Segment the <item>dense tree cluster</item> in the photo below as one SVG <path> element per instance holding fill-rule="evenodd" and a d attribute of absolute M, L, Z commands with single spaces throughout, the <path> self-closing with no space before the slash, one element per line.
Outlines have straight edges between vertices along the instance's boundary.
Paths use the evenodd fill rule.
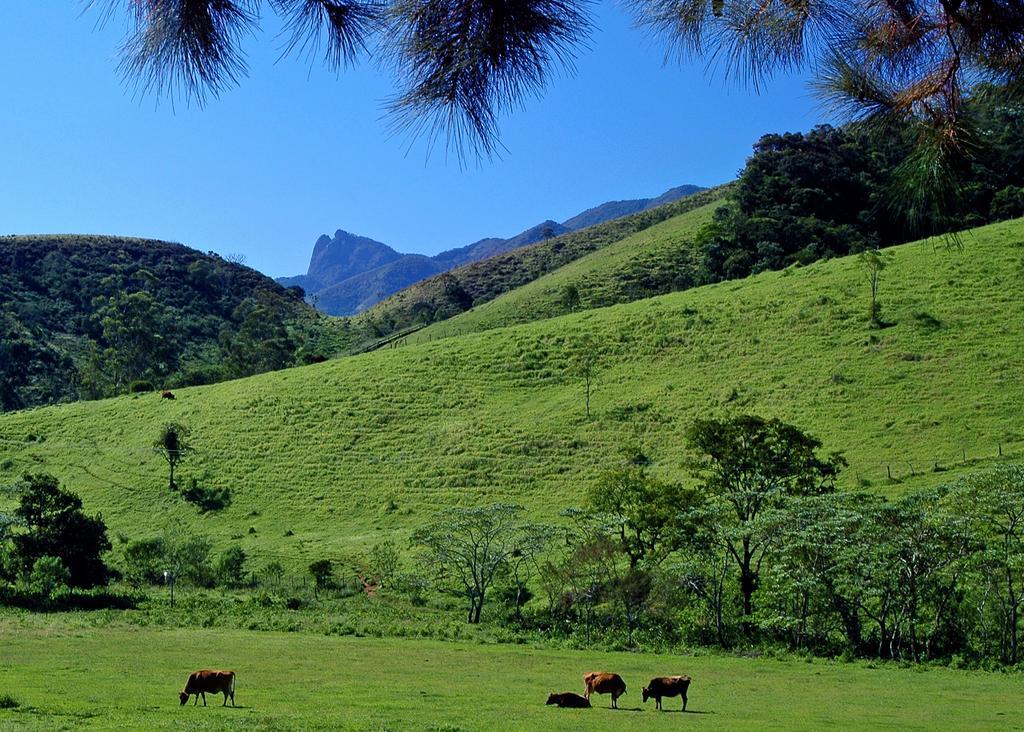
<path fill-rule="evenodd" d="M 993 221 L 1024 215 L 1021 193 L 1024 180 L 1021 152 L 1024 147 L 1024 102 L 1008 87 L 982 86 L 965 103 L 965 114 L 970 114 L 985 142 L 978 153 L 959 173 L 957 189 L 944 199 L 920 210 L 912 227 L 894 207 L 906 172 L 901 164 L 913 145 L 913 130 L 897 124 L 881 132 L 869 126 L 851 125 L 841 128 L 820 125 L 808 133 L 766 134 L 756 145 L 732 192 L 731 201 L 716 212 L 715 220 L 702 231 L 697 242 L 701 259 L 695 279 L 697 284 L 741 277 L 749 274 L 897 244 L 920 234 L 947 234 Z"/>
<path fill-rule="evenodd" d="M 84 397 L 95 398 L 136 390 L 213 382 L 289 366 L 318 350 L 324 322 L 304 303 L 300 292 L 285 290 L 254 270 L 174 244 L 107 237 L 75 237 L 55 238 L 1 237 L 0 250 L 0 411 Z"/>

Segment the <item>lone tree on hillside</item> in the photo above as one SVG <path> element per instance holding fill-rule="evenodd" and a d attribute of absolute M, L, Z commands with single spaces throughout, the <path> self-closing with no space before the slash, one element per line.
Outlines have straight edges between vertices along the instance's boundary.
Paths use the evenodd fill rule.
<path fill-rule="evenodd" d="M 592 338 L 586 337 L 579 343 L 571 365 L 573 373 L 584 380 L 585 412 L 586 417 L 589 421 L 591 415 L 591 399 L 593 384 L 600 368 L 598 346 Z"/>
<path fill-rule="evenodd" d="M 12 558 L 25 576 L 31 575 L 38 562 L 49 556 L 48 564 L 52 567 L 54 558 L 67 570 L 67 584 L 72 587 L 87 588 L 106 583 L 110 574 L 100 555 L 112 548 L 106 534 L 106 526 L 100 516 L 89 517 L 82 510 L 82 501 L 77 495 L 61 489 L 57 478 L 45 474 L 25 475 L 17 489 L 20 493 L 18 506 L 14 513 L 19 522 L 21 530 L 14 534 Z"/>
<path fill-rule="evenodd" d="M 688 446 L 701 456 L 692 464 L 702 479 L 704 492 L 718 505 L 717 524 L 712 531 L 712 539 L 731 556 L 738 570 L 743 612 L 743 629 L 748 638 L 752 633 L 753 596 L 759 585 L 761 563 L 775 535 L 759 521 L 771 510 L 783 506 L 789 498 L 832 492 L 836 475 L 846 461 L 837 453 L 819 457 L 820 441 L 780 420 L 743 415 L 720 420 L 697 420 L 688 431 Z"/>
<path fill-rule="evenodd" d="M 963 100 L 980 81 L 1019 82 L 1024 74 L 1024 7 L 1016 0 L 628 0 L 636 23 L 662 42 L 670 55 L 714 61 L 729 75 L 758 86 L 774 73 L 813 68 L 817 92 L 849 117 L 882 122 L 910 122 L 918 128 L 918 142 L 899 177 L 905 197 L 901 208 L 912 218 L 940 206 L 956 187 L 949 182 L 971 149 L 972 121 L 963 111 Z M 451 146 L 489 156 L 497 150 L 499 117 L 542 91 L 555 70 L 569 68 L 590 37 L 592 7 L 584 0 L 517 0 L 508 3 L 473 0 L 268 0 L 285 25 L 287 53 L 322 56 L 326 66 L 337 71 L 372 53 L 395 73 L 397 92 L 387 105 L 395 127 L 429 135 L 445 134 Z M 240 43 L 259 26 L 260 0 L 82 0 L 128 18 L 131 27 L 122 46 L 121 71 L 143 92 L 184 96 L 200 103 L 237 83 L 248 72 Z"/>
<path fill-rule="evenodd" d="M 869 312 L 869 319 L 872 326 L 881 327 L 882 323 L 881 316 L 882 308 L 877 299 L 878 285 L 880 273 L 887 267 L 887 256 L 875 248 L 861 253 L 858 258 L 867 275 L 870 288 L 871 298 Z"/>
<path fill-rule="evenodd" d="M 425 548 L 425 558 L 441 589 L 450 594 L 465 598 L 468 604 L 467 622 L 479 623 L 486 596 L 499 573 L 524 554 L 536 555 L 538 544 L 546 542 L 547 530 L 522 520 L 523 507 L 511 504 L 496 504 L 477 508 L 450 508 L 438 514 L 432 522 L 413 533 L 413 542 Z"/>
<path fill-rule="evenodd" d="M 189 441 L 190 431 L 187 426 L 177 423 L 167 423 L 162 426 L 153 447 L 154 451 L 165 459 L 169 467 L 169 487 L 172 492 L 177 488 L 174 477 L 176 467 L 194 452 L 194 448 Z"/>

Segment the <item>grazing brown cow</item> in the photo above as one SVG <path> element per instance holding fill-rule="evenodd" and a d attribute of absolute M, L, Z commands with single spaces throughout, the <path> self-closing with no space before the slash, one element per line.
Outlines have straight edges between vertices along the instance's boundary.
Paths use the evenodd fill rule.
<path fill-rule="evenodd" d="M 231 671 L 206 669 L 193 672 L 188 678 L 185 688 L 179 695 L 181 705 L 185 705 L 192 694 L 196 696 L 194 705 L 198 703 L 199 697 L 201 696 L 206 707 L 206 693 L 224 693 L 224 706 L 226 706 L 229 696 L 234 707 L 235 705 L 234 693 L 235 679 L 235 672 Z"/>
<path fill-rule="evenodd" d="M 588 700 L 592 693 L 605 694 L 610 694 L 612 698 L 611 708 L 617 708 L 617 701 L 618 697 L 626 693 L 626 686 L 623 680 L 618 674 L 605 672 L 589 672 L 584 675 L 585 691 L 584 695 Z"/>
<path fill-rule="evenodd" d="M 169 391 L 163 391 L 161 395 L 161 398 L 174 400 L 175 396 L 173 392 Z"/>
<path fill-rule="evenodd" d="M 588 699 L 573 692 L 566 692 L 562 693 L 550 693 L 546 705 L 556 705 L 561 708 L 592 708 Z"/>
<path fill-rule="evenodd" d="M 642 693 L 644 703 L 650 698 L 655 698 L 657 709 L 662 709 L 661 697 L 673 697 L 678 695 L 682 697 L 682 710 L 686 712 L 687 700 L 687 691 L 692 679 L 684 675 L 678 676 L 652 678 L 647 687 L 644 687 Z"/>

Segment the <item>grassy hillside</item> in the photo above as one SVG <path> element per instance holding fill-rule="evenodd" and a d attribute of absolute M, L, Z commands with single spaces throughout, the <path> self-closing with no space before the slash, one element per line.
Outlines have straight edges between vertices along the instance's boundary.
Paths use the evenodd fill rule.
<path fill-rule="evenodd" d="M 524 503 L 537 519 L 554 520 L 560 508 L 579 503 L 585 486 L 617 461 L 620 445 L 641 441 L 665 477 L 683 478 L 683 433 L 694 417 L 743 411 L 782 417 L 823 438 L 827 450 L 844 450 L 850 464 L 839 483 L 889 492 L 947 481 L 968 468 L 961 461 L 1024 453 L 1024 384 L 1019 377 L 1024 352 L 1024 220 L 989 226 L 967 236 L 962 251 L 927 241 L 895 248 L 879 285 L 888 329 L 868 328 L 868 282 L 856 258 L 846 258 L 530 324 L 410 346 L 215 385 L 181 390 L 174 402 L 147 395 L 0 414 L 0 484 L 25 471 L 52 471 L 83 495 L 88 511 L 101 511 L 113 531 L 138 539 L 175 524 L 242 546 L 258 563 L 269 556 L 296 563 L 362 548 L 386 535 L 401 541 L 436 508 L 504 500 Z M 202 514 L 167 489 L 165 466 L 149 448 L 161 422 L 180 420 L 190 425 L 199 454 L 178 471 L 235 491 L 233 505 L 219 513 Z M 583 387 L 571 364 L 584 347 L 600 356 L 590 421 L 583 416 Z"/>
<path fill-rule="evenodd" d="M 408 342 L 426 341 L 435 338 L 530 322 L 565 314 L 571 310 L 585 310 L 628 302 L 693 286 L 696 257 L 693 240 L 699 228 L 709 220 L 720 202 L 713 202 L 664 221 L 573 261 L 550 273 L 461 314 L 430 326 L 409 337 Z M 566 302 L 571 287 L 576 291 L 578 303 Z"/>
<path fill-rule="evenodd" d="M 1020 681 L 1015 675 L 934 669 L 916 671 L 838 663 L 535 649 L 521 646 L 465 644 L 203 629 L 159 630 L 148 628 L 0 628 L 4 635 L 4 658 L 0 668 L 0 696 L 10 696 L 18 707 L 0 710 L 0 728 L 17 730 L 98 729 L 449 730 L 674 730 L 693 727 L 709 730 L 816 729 L 934 729 L 939 722 L 954 730 L 1016 728 Z M 628 689 L 617 710 L 609 709 L 609 696 L 594 695 L 592 709 L 561 709 L 543 704 L 551 691 L 582 691 L 581 673 L 599 668 L 621 673 Z M 196 666 L 226 667 L 236 671 L 235 708 L 221 706 L 224 697 L 208 695 L 207 705 L 180 707 L 176 695 Z M 653 675 L 684 672 L 692 677 L 687 713 L 682 715 L 678 698 L 664 700 L 664 712 L 642 702 L 641 689 Z"/>
<path fill-rule="evenodd" d="M 566 234 L 461 267 L 418 283 L 399 292 L 351 320 L 353 330 L 364 334 L 364 341 L 370 341 L 410 327 L 426 325 L 444 320 L 520 287 L 575 260 L 680 214 L 722 199 L 730 188 L 726 185 L 696 193 L 664 205 Z M 356 342 L 353 349 L 358 351 L 363 342 Z"/>

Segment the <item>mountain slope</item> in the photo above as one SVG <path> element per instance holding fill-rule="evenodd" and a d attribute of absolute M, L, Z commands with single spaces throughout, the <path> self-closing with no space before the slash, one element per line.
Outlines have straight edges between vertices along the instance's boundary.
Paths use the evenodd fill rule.
<path fill-rule="evenodd" d="M 608 202 L 587 210 L 563 222 L 563 226 L 570 230 L 577 230 L 613 219 L 651 209 L 677 200 L 701 191 L 702 187 L 691 185 L 684 185 L 673 188 L 657 197 L 648 199 L 637 199 Z"/>
<path fill-rule="evenodd" d="M 868 284 L 857 258 L 846 258 L 543 321 L 180 391 L 175 402 L 143 395 L 0 415 L 0 484 L 27 470 L 55 472 L 83 497 L 88 511 L 102 511 L 115 536 L 148 537 L 172 525 L 243 547 L 256 568 L 275 558 L 295 566 L 364 549 L 387 532 L 399 543 L 439 507 L 502 501 L 520 502 L 539 520 L 556 522 L 559 509 L 579 503 L 583 489 L 617 461 L 622 445 L 640 443 L 664 478 L 690 480 L 683 466 L 685 430 L 697 416 L 744 412 L 783 417 L 823 439 L 826 450 L 843 450 L 849 462 L 839 485 L 890 492 L 952 480 L 973 466 L 960 461 L 1024 454 L 1024 383 L 1019 376 L 1024 357 L 1024 220 L 972 231 L 962 251 L 922 242 L 894 248 L 879 285 L 884 319 L 893 325 L 880 330 L 868 327 Z M 198 453 L 179 472 L 234 491 L 234 502 L 222 512 L 202 514 L 167 489 L 166 467 L 149 447 L 161 423 L 174 420 L 189 424 Z M 583 348 L 598 357 L 590 421 L 583 416 L 583 386 L 572 365 Z"/>
<path fill-rule="evenodd" d="M 369 238 L 356 235 L 339 229 L 335 233 L 333 239 L 325 235 L 320 236 L 315 243 L 306 275 L 295 277 L 279 278 L 278 282 L 287 287 L 297 285 L 310 292 L 318 291 L 335 283 L 343 281 L 364 272 L 381 267 L 404 256 L 387 245 Z"/>
<path fill-rule="evenodd" d="M 418 283 L 392 296 L 352 319 L 353 332 L 363 333 L 363 341 L 370 341 L 403 330 L 445 320 L 522 286 L 575 260 L 615 243 L 673 217 L 723 199 L 731 187 L 726 185 L 702 191 L 662 206 L 550 239 L 453 270 Z"/>
<path fill-rule="evenodd" d="M 425 278 L 458 267 L 482 260 L 569 232 L 674 201 L 702 190 L 699 186 L 685 185 L 674 188 L 655 198 L 611 202 L 589 209 L 561 224 L 548 219 L 510 238 L 488 237 L 463 247 L 450 249 L 428 258 L 423 255 L 402 254 L 379 242 L 338 230 L 333 240 L 323 234 L 316 242 L 306 275 L 278 278 L 278 282 L 285 286 L 302 286 L 319 309 L 330 315 L 352 315 Z M 360 274 L 375 270 L 376 274 L 367 278 L 359 278 Z"/>
<path fill-rule="evenodd" d="M 713 202 L 650 227 L 573 261 L 554 271 L 447 320 L 436 323 L 408 337 L 409 341 L 423 341 L 454 334 L 461 334 L 540 320 L 572 312 L 627 302 L 692 287 L 695 281 L 697 254 L 693 241 L 700 227 L 710 220 L 719 203 Z"/>

